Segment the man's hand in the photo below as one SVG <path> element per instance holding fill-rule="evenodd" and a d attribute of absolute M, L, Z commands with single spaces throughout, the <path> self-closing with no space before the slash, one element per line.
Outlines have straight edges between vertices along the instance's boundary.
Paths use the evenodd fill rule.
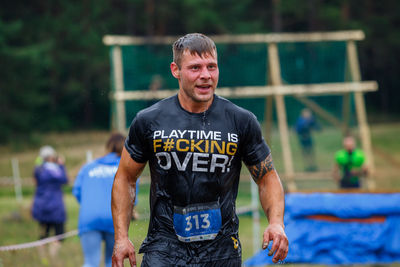
<path fill-rule="evenodd" d="M 270 241 L 274 242 L 273 243 L 272 247 L 268 255 L 271 256 L 275 253 L 274 257 L 272 259 L 273 262 L 276 263 L 280 260 L 282 261 L 286 258 L 288 251 L 288 240 L 284 231 L 283 227 L 279 224 L 274 223 L 276 224 L 270 224 L 266 229 L 264 232 L 263 237 L 263 243 L 262 248 L 265 249 L 268 247 Z"/>
<path fill-rule="evenodd" d="M 125 258 L 129 258 L 130 266 L 132 267 L 136 267 L 136 261 L 135 250 L 134 246 L 130 240 L 129 239 L 125 239 L 121 241 L 115 241 L 112 258 L 112 267 L 123 267 L 124 265 L 124 260 Z"/>

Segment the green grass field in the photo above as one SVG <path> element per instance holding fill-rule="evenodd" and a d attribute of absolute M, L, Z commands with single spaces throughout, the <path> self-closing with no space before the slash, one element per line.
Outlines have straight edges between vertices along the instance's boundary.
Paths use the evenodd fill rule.
<path fill-rule="evenodd" d="M 34 241 L 39 236 L 37 223 L 31 219 L 29 212 L 34 188 L 30 185 L 34 163 L 37 153 L 38 147 L 24 147 L 2 146 L 0 150 L 0 177 L 8 177 L 12 176 L 10 161 L 13 157 L 18 158 L 20 165 L 20 170 L 24 185 L 23 190 L 24 199 L 22 205 L 16 202 L 12 185 L 0 184 L 0 246 L 15 244 Z M 70 179 L 70 185 L 65 188 L 65 202 L 67 207 L 68 219 L 66 227 L 67 231 L 76 229 L 79 207 L 77 203 L 71 194 L 71 186 L 78 171 L 85 161 L 85 154 L 87 150 L 91 150 L 95 158 L 104 154 L 104 144 L 108 136 L 108 132 L 102 132 L 57 133 L 41 136 L 39 144 L 52 144 L 66 159 L 66 163 Z M 399 177 L 400 165 L 400 124 L 387 124 L 385 125 L 375 125 L 371 127 L 372 138 L 377 172 L 375 177 L 378 190 L 400 190 L 400 181 Z M 9 252 L 0 252 L 0 267 L 5 266 L 80 266 L 83 262 L 82 254 L 78 237 L 71 237 L 64 241 L 57 258 L 51 257 L 47 251 L 47 246 L 41 249 L 35 248 Z M 318 167 L 322 170 L 329 171 L 333 164 L 332 159 L 334 151 L 340 148 L 341 137 L 339 132 L 330 127 L 315 135 L 315 140 L 317 152 Z M 148 221 L 149 209 L 148 199 L 149 185 L 148 170 L 146 169 L 143 174 L 139 197 L 139 211 L 142 217 L 131 224 L 130 233 L 131 238 L 138 249 L 146 234 Z M 251 217 L 243 215 L 240 219 L 240 234 L 243 250 L 243 259 L 245 260 L 253 254 L 252 225 Z M 250 204 L 250 182 L 247 172 L 244 167 L 237 203 L 237 207 Z M 326 189 L 334 189 L 335 185 L 331 180 L 322 179 L 314 181 L 303 181 L 298 183 L 299 189 L 313 190 Z M 281 172 L 283 167 L 278 133 L 274 132 L 270 144 L 277 169 Z M 293 158 L 299 159 L 300 153 L 295 137 L 293 133 L 290 138 L 293 149 Z M 259 242 L 261 246 L 262 231 L 267 225 L 266 218 L 262 216 Z M 295 169 L 300 172 L 303 167 L 302 160 L 294 160 Z M 138 258 L 140 263 L 141 256 L 139 254 Z"/>
<path fill-rule="evenodd" d="M 3 195 L 0 199 L 0 246 L 30 242 L 36 240 L 39 234 L 38 224 L 30 218 L 29 210 L 31 202 L 32 195 L 27 195 L 21 205 L 17 204 L 14 197 L 11 193 L 6 194 L 3 188 Z M 57 259 L 52 258 L 45 248 L 45 254 L 36 248 L 8 252 L 0 252 L 0 262 L 5 266 L 79 266 L 83 263 L 83 258 L 78 237 L 73 237 L 67 239 L 62 245 L 63 249 L 61 250 Z M 130 229 L 130 236 L 137 249 L 138 249 L 147 232 L 149 213 L 148 195 L 149 193 L 149 183 L 141 184 L 139 195 L 139 201 L 138 210 L 140 214 L 140 219 L 132 222 Z M 240 234 L 243 247 L 243 255 L 245 259 L 252 255 L 252 220 L 250 216 L 244 215 L 240 217 Z M 77 228 L 77 222 L 79 207 L 76 201 L 70 192 L 66 192 L 64 198 L 67 208 L 68 218 L 66 226 L 67 232 Z M 238 203 L 241 205 L 249 204 L 249 181 L 242 183 L 241 189 L 244 191 L 238 199 Z M 267 222 L 264 217 L 261 222 L 263 230 L 267 226 Z M 141 254 L 137 258 L 141 261 Z"/>

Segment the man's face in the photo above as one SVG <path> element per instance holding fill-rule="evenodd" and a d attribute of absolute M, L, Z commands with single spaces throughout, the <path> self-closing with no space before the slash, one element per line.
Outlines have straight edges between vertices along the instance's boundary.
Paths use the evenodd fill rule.
<path fill-rule="evenodd" d="M 346 137 L 346 139 L 345 137 L 343 141 L 343 145 L 345 149 L 345 150 L 350 151 L 354 150 L 355 146 L 355 141 L 353 137 Z"/>
<path fill-rule="evenodd" d="M 175 63 L 171 63 L 171 71 L 174 77 L 178 79 L 181 91 L 186 101 L 196 104 L 203 102 L 208 102 L 212 101 L 214 92 L 217 86 L 219 77 L 219 72 L 216 55 L 215 53 L 211 54 L 203 54 L 201 58 L 198 54 L 193 55 L 187 50 L 182 55 L 181 66 L 180 70 Z"/>

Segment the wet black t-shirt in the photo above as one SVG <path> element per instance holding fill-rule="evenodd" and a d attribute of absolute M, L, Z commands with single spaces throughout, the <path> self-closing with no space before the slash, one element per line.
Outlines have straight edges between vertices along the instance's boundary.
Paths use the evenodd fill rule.
<path fill-rule="evenodd" d="M 209 109 L 202 113 L 191 113 L 181 108 L 177 94 L 139 112 L 132 122 L 125 147 L 135 161 L 141 163 L 149 162 L 151 176 L 150 203 L 151 213 L 148 234 L 140 249 L 140 253 L 155 251 L 167 252 L 169 256 L 191 263 L 199 263 L 237 257 L 241 257 L 241 248 L 238 239 L 238 218 L 235 212 L 235 205 L 242 162 L 251 166 L 259 163 L 267 157 L 270 150 L 263 138 L 259 124 L 255 116 L 250 112 L 237 106 L 225 99 L 215 95 L 213 102 Z M 214 216 L 216 204 L 220 213 L 220 225 L 212 240 L 203 241 L 188 239 L 179 236 L 178 217 L 183 216 L 184 230 L 209 227 L 214 222 L 207 218 Z M 194 210 L 193 205 L 199 213 L 191 218 L 178 213 L 189 209 Z M 203 214 L 208 205 L 210 209 L 209 214 Z M 211 235 L 203 235 L 198 238 L 207 238 Z"/>

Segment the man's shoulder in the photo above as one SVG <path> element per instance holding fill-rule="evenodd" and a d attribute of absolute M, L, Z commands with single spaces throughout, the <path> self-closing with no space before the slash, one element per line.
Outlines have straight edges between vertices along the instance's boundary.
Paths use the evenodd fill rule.
<path fill-rule="evenodd" d="M 347 154 L 347 151 L 344 149 L 339 149 L 341 150 L 337 150 L 335 153 L 335 157 L 339 157 Z"/>
<path fill-rule="evenodd" d="M 82 166 L 79 171 L 78 176 L 83 176 L 81 175 L 85 176 L 87 173 L 89 171 L 94 168 L 94 167 L 98 165 L 97 160 L 98 159 L 95 159 L 89 162 L 87 162 L 83 165 Z"/>
<path fill-rule="evenodd" d="M 218 102 L 219 110 L 221 109 L 225 110 L 234 115 L 239 116 L 244 118 L 249 117 L 249 118 L 254 116 L 254 114 L 250 111 L 237 105 L 229 100 L 223 97 L 216 95 Z"/>
<path fill-rule="evenodd" d="M 354 152 L 361 155 L 365 155 L 364 151 L 361 149 L 357 148 L 353 150 L 355 151 Z"/>
<path fill-rule="evenodd" d="M 339 165 L 343 165 L 348 163 L 349 159 L 349 155 L 347 151 L 345 149 L 341 149 L 337 151 L 336 150 L 335 156 L 335 160 Z"/>
<path fill-rule="evenodd" d="M 354 151 L 354 155 L 355 161 L 359 162 L 360 164 L 364 161 L 366 157 L 364 151 L 360 149 L 355 149 Z"/>
<path fill-rule="evenodd" d="M 143 109 L 137 113 L 137 117 L 150 118 L 162 112 L 165 112 L 171 109 L 171 105 L 174 105 L 174 100 L 175 102 L 176 95 L 166 98 L 163 99 L 144 109 Z"/>
<path fill-rule="evenodd" d="M 115 153 L 109 153 L 105 155 L 87 162 L 81 167 L 81 171 L 86 171 L 94 168 L 100 165 L 115 163 L 119 162 L 119 160 L 117 160 Z"/>

